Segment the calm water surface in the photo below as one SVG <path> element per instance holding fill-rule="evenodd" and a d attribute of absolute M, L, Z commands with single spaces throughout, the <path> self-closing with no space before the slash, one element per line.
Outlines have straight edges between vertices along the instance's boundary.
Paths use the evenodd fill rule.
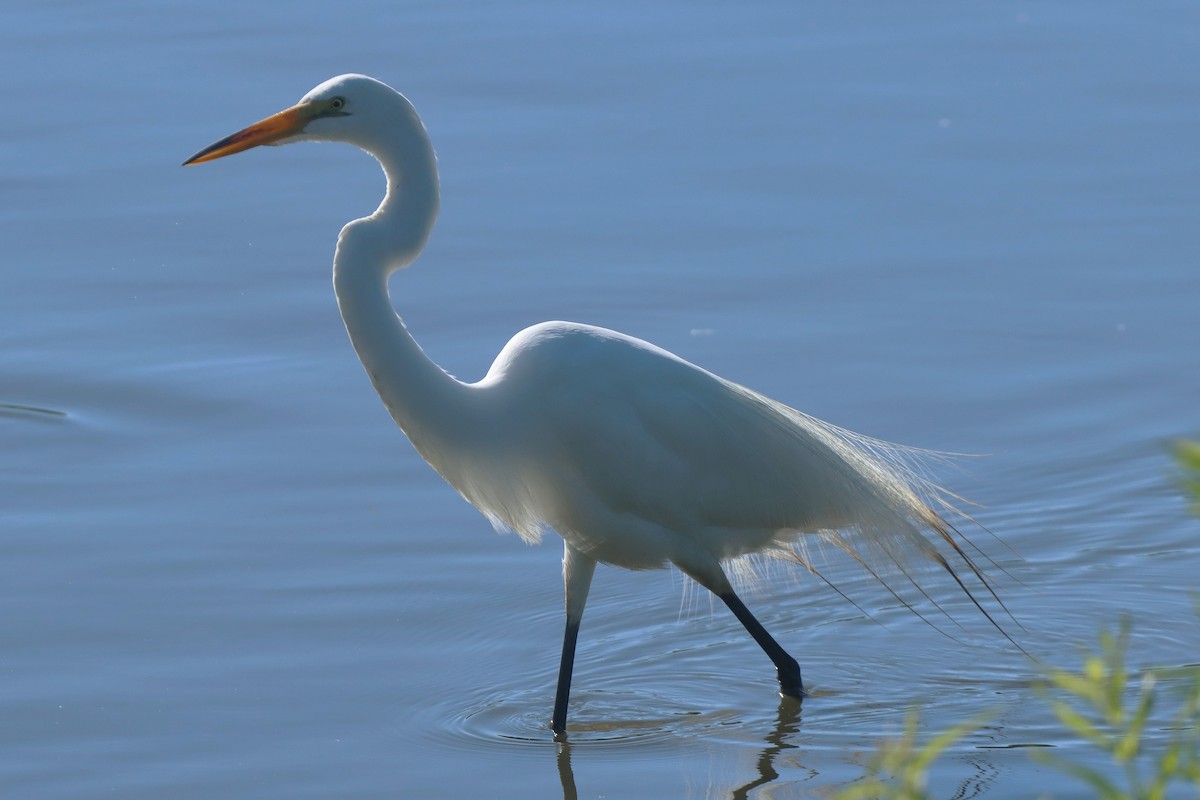
<path fill-rule="evenodd" d="M 874 744 L 919 706 L 931 731 L 991 708 L 989 725 L 954 747 L 933 774 L 938 797 L 1087 796 L 1028 757 L 1035 744 L 1086 762 L 1094 757 L 1064 736 L 1028 687 L 1038 673 L 944 584 L 934 593 L 967 628 L 943 637 L 851 571 L 834 571 L 871 618 L 804 576 L 778 576 L 747 596 L 765 624 L 799 657 L 816 695 L 800 712 L 778 705 L 771 668 L 733 618 L 671 573 L 598 572 L 578 657 L 570 750 L 559 753 L 546 731 L 561 631 L 560 547 L 499 536 L 425 466 L 391 424 L 349 347 L 328 285 L 333 240 L 344 221 L 372 210 L 383 187 L 375 164 L 349 147 L 266 149 L 194 170 L 176 166 L 200 146 L 290 103 L 331 74 L 367 71 L 403 89 L 421 110 L 438 148 L 444 182 L 443 218 L 422 262 L 393 281 L 393 297 L 428 353 L 458 376 L 476 378 L 511 334 L 541 319 L 568 318 L 622 329 L 828 420 L 881 438 L 988 457 L 965 459 L 936 476 L 980 505 L 978 539 L 1014 578 L 999 581 L 1025 647 L 1048 664 L 1072 665 L 1098 628 L 1132 614 L 1136 667 L 1196 663 L 1200 626 L 1190 607 L 1200 571 L 1200 529 L 1174 487 L 1168 443 L 1200 429 L 1199 16 L 1193 3 L 1010 4 L 604 4 L 294 3 L 271 9 L 220 2 L 13 3 L 1 34 L 7 110 L 0 134 L 0 549 L 0 794 L 7 798 L 556 797 L 662 798 L 821 797 L 858 777 Z"/>

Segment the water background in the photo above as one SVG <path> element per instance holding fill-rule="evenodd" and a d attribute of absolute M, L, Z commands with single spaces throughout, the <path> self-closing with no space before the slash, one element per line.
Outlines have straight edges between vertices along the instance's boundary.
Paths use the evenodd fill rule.
<path fill-rule="evenodd" d="M 5 798 L 245 798 L 556 797 L 661 798 L 820 797 L 858 777 L 875 743 L 917 706 L 931 732 L 990 708 L 988 725 L 951 749 L 933 774 L 938 797 L 1088 796 L 1077 784 L 1030 760 L 1035 746 L 1100 765 L 1065 735 L 1029 687 L 1038 672 L 943 584 L 936 593 L 967 629 L 945 638 L 852 572 L 839 576 L 873 620 L 806 576 L 781 576 L 746 593 L 761 621 L 800 659 L 815 696 L 798 716 L 780 709 L 769 664 L 731 616 L 675 574 L 599 570 L 582 632 L 567 753 L 547 733 L 561 631 L 560 545 L 499 536 L 421 461 L 387 417 L 349 346 L 331 294 L 329 264 L 339 226 L 374 209 L 383 187 L 375 162 L 344 145 L 264 149 L 186 171 L 177 164 L 205 144 L 293 102 L 324 78 L 351 70 L 375 75 L 407 93 L 422 114 L 440 154 L 443 216 L 423 259 L 391 284 L 397 306 L 428 353 L 457 376 L 476 379 L 513 332 L 547 318 L 620 328 L 826 420 L 884 439 L 986 457 L 965 459 L 936 477 L 979 504 L 977 539 L 1014 577 L 999 581 L 1025 647 L 1049 664 L 1071 666 L 1099 628 L 1131 614 L 1135 667 L 1194 665 L 1200 640 L 1193 600 L 1200 568 L 1200 529 L 1174 485 L 1169 443 L 1200 430 L 1200 89 L 1200 14 L 1193 3 L 551 3 L 215 3 L 9 3 L 0 37 L 5 109 L 0 135 L 0 702 L 0 792 Z"/>

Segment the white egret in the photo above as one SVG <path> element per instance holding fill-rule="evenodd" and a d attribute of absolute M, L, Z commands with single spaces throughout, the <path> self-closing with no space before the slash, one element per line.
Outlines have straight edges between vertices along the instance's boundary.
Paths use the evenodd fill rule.
<path fill-rule="evenodd" d="M 815 572 L 805 543 L 815 540 L 850 555 L 882 580 L 882 567 L 894 567 L 912 581 L 908 557 L 936 562 L 975 600 L 946 557 L 966 567 L 995 598 L 990 585 L 956 541 L 957 532 L 929 505 L 940 501 L 940 491 L 907 467 L 902 449 L 834 427 L 722 378 L 641 340 L 602 328 L 567 322 L 540 323 L 513 336 L 481 380 L 466 384 L 449 375 L 425 355 L 391 306 L 387 279 L 419 257 L 440 208 L 436 155 L 422 122 L 408 99 L 380 81 L 361 75 L 344 75 L 320 84 L 293 106 L 220 140 L 189 158 L 185 165 L 210 161 L 260 145 L 277 145 L 303 141 L 339 141 L 356 145 L 379 160 L 387 177 L 386 196 L 373 215 L 347 223 L 338 239 L 333 267 L 335 294 L 351 341 L 389 413 L 427 462 L 497 527 L 511 529 L 531 543 L 548 527 L 563 537 L 566 623 L 551 729 L 564 731 L 577 634 L 597 562 L 638 570 L 675 566 L 721 599 L 775 664 L 781 694 L 802 699 L 801 668 L 752 615 L 728 581 L 722 563 L 754 552 L 787 558 Z"/>

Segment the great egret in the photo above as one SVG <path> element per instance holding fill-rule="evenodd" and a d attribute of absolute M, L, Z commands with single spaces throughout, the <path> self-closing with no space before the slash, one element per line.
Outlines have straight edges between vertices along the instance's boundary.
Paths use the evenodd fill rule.
<path fill-rule="evenodd" d="M 606 329 L 568 322 L 546 322 L 521 331 L 507 343 L 483 379 L 469 384 L 451 377 L 424 354 L 390 304 L 388 276 L 416 260 L 432 229 L 440 205 L 436 155 L 421 120 L 407 98 L 377 79 L 345 74 L 320 84 L 291 107 L 218 141 L 184 162 L 203 163 L 261 145 L 278 145 L 302 141 L 340 141 L 358 146 L 379 160 L 387 177 L 386 196 L 373 215 L 347 223 L 338 239 L 333 269 L 336 298 L 353 345 L 389 413 L 427 462 L 495 525 L 534 543 L 546 527 L 563 537 L 566 622 L 551 729 L 564 732 L 575 649 L 581 619 L 597 561 L 636 570 L 675 566 L 719 597 L 773 661 L 782 695 L 803 698 L 800 667 L 753 616 L 732 588 L 721 563 L 754 552 L 787 558 L 815 572 L 805 543 L 813 539 L 848 554 L 882 580 L 881 567 L 894 567 L 912 581 L 908 557 L 931 560 L 949 572 L 980 610 L 987 615 L 945 556 L 950 555 L 972 572 L 994 598 L 992 587 L 956 541 L 955 532 L 929 504 L 942 494 L 905 464 L 906 451 L 835 427 L 719 377 L 644 341 Z"/>

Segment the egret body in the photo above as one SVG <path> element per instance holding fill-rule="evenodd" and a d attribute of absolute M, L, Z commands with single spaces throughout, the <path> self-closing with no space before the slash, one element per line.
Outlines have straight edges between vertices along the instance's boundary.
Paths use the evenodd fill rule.
<path fill-rule="evenodd" d="M 834 427 L 722 378 L 644 341 L 609 330 L 568 322 L 545 322 L 522 331 L 508 342 L 482 380 L 468 384 L 449 375 L 425 355 L 394 310 L 387 289 L 390 275 L 415 261 L 431 232 L 440 204 L 436 156 L 423 124 L 408 99 L 385 84 L 363 75 L 343 75 L 321 84 L 287 109 L 211 145 L 184 163 L 202 163 L 260 145 L 310 141 L 338 141 L 356 145 L 379 160 L 387 177 L 386 196 L 373 215 L 347 223 L 338 239 L 333 268 L 336 297 L 351 341 L 389 413 L 427 462 L 494 524 L 535 542 L 547 527 L 564 539 L 565 632 L 551 728 L 559 734 L 565 727 L 576 640 L 596 563 L 641 570 L 675 566 L 722 599 L 774 663 L 782 695 L 803 698 L 800 667 L 753 616 L 732 588 L 722 564 L 754 552 L 790 559 L 814 571 L 806 545 L 814 538 L 852 556 L 875 574 L 892 565 L 909 577 L 909 561 L 932 560 L 946 569 L 970 596 L 948 557 L 989 585 L 955 540 L 956 533 L 929 504 L 938 492 L 905 466 L 897 448 Z"/>

